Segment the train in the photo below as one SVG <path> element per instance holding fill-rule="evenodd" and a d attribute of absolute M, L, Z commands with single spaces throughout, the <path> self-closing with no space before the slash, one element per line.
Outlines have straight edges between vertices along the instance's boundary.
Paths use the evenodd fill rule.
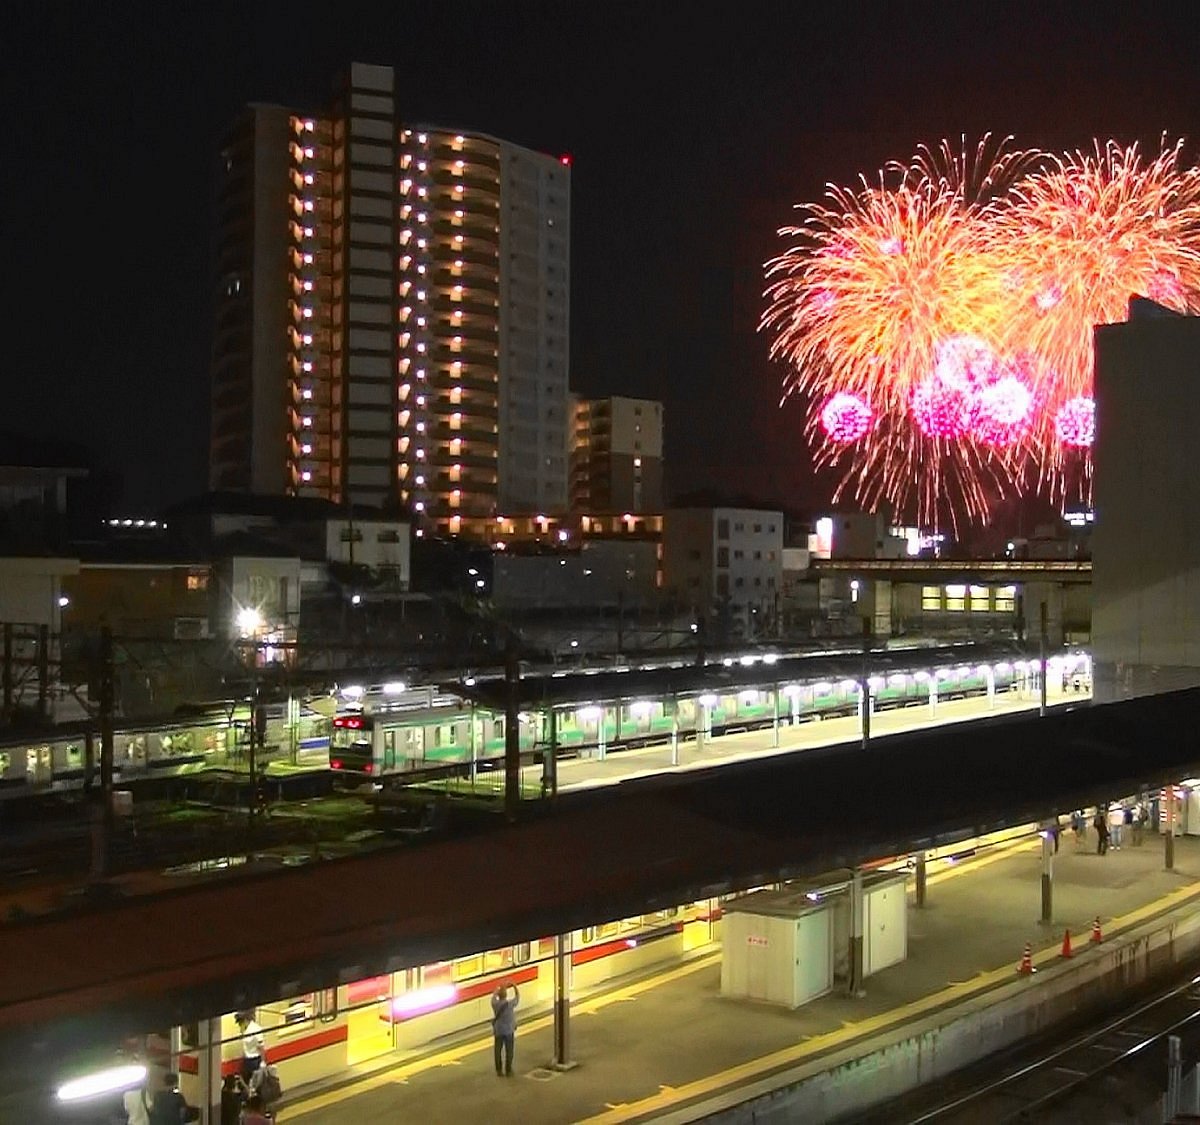
<path fill-rule="evenodd" d="M 254 1016 L 265 1032 L 265 1056 L 278 1070 L 284 1088 L 290 1090 L 347 1073 L 347 1069 L 393 1054 L 409 1055 L 431 1049 L 450 1036 L 489 1029 L 491 993 L 501 984 L 520 988 L 522 1015 L 527 1020 L 550 1009 L 554 996 L 554 938 L 545 938 L 350 982 L 329 989 L 285 997 L 257 1008 Z M 708 899 L 582 928 L 570 935 L 571 995 L 577 1003 L 617 981 L 649 973 L 719 949 L 722 909 L 720 899 Z M 174 1067 L 181 1076 L 183 1091 L 193 1103 L 200 1099 L 199 1076 L 200 1062 L 196 1029 L 185 1027 L 176 1043 Z M 231 1012 L 220 1019 L 222 1073 L 235 1073 L 241 1062 L 240 1032 Z"/>
<path fill-rule="evenodd" d="M 231 702 L 195 707 L 186 715 L 123 725 L 114 732 L 114 780 L 121 787 L 155 778 L 172 778 L 214 770 L 245 770 L 250 753 L 251 717 L 248 704 Z M 98 771 L 99 739 L 94 726 L 72 722 L 45 732 L 12 733 L 0 741 L 0 799 L 39 793 L 68 792 L 82 787 L 88 771 L 88 737 L 92 737 L 93 772 Z M 279 760 L 325 768 L 328 761 L 331 716 L 312 706 L 296 703 L 272 704 L 263 708 L 263 737 L 257 754 L 262 767 Z"/>
<path fill-rule="evenodd" d="M 256 754 L 258 767 L 268 770 L 279 763 L 314 771 L 330 771 L 338 785 L 402 785 L 427 777 L 494 769 L 503 761 L 506 739 L 504 708 L 462 685 L 410 687 L 397 683 L 266 705 L 260 720 L 264 734 Z M 523 756 L 545 754 L 552 745 L 558 757 L 591 757 L 681 739 L 710 738 L 782 724 L 795 724 L 856 714 L 861 702 L 854 661 L 827 657 L 819 666 L 827 678 L 792 673 L 794 681 L 752 686 L 754 679 L 733 668 L 719 687 L 692 686 L 666 695 L 603 699 L 603 676 L 576 675 L 573 682 L 546 676 L 542 685 L 568 685 L 568 697 L 520 711 L 518 742 Z M 246 771 L 250 754 L 251 716 L 247 702 L 221 701 L 164 720 L 122 724 L 114 735 L 114 779 L 125 788 L 152 779 L 180 778 L 217 770 Z M 82 788 L 88 771 L 88 725 L 71 723 L 41 734 L 15 733 L 0 740 L 0 800 L 28 794 L 66 792 Z M 940 700 L 1009 692 L 1031 684 L 1037 663 L 1016 658 L 1010 662 L 949 666 L 928 672 L 884 668 L 869 680 L 873 710 L 927 705 L 934 690 Z M 1090 691 L 1087 656 L 1078 655 L 1050 661 L 1063 678 L 1063 690 Z M 640 673 L 633 671 L 616 680 L 633 692 Z M 93 757 L 99 753 L 92 726 Z"/>
<path fill-rule="evenodd" d="M 519 713 L 519 747 L 523 756 L 547 752 L 552 745 L 557 757 L 601 757 L 611 752 L 665 743 L 675 739 L 711 738 L 784 724 L 790 725 L 857 714 L 860 706 L 859 679 L 843 678 L 674 694 L 668 698 L 553 703 Z M 366 693 L 344 706 L 333 720 L 329 764 L 335 776 L 346 783 L 370 781 L 385 786 L 424 776 L 495 768 L 505 755 L 506 727 L 504 711 L 431 688 L 415 693 Z M 871 704 L 874 711 L 930 704 L 931 694 L 941 701 L 1004 693 L 1030 686 L 1037 663 L 1019 660 L 994 664 L 947 667 L 931 672 L 899 672 L 869 677 Z M 1086 656 L 1053 663 L 1063 676 L 1063 690 L 1090 691 L 1090 675 L 1084 676 Z"/>

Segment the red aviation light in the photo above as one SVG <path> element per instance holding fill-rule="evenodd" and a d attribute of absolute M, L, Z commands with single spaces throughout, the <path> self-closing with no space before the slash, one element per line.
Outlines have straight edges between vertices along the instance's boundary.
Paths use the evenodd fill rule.
<path fill-rule="evenodd" d="M 363 721 L 361 717 L 336 717 L 333 722 L 334 727 L 338 728 L 355 729 L 362 729 L 363 725 Z"/>
<path fill-rule="evenodd" d="M 343 765 L 342 761 L 339 759 L 332 759 L 330 763 L 331 769 L 337 770 L 341 770 Z"/>
<path fill-rule="evenodd" d="M 567 167 L 571 167 L 573 163 L 573 159 L 572 155 L 568 153 L 565 153 L 559 156 L 559 163 Z"/>

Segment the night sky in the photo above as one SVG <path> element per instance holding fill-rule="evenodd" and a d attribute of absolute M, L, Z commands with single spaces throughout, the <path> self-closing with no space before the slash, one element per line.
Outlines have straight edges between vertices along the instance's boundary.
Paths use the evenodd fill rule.
<path fill-rule="evenodd" d="M 1194 132 L 1200 112 L 1200 21 L 1192 4 L 840 3 L 527 2 L 418 0 L 371 4 L 78 4 L 59 0 L 6 12 L 1 32 L 5 117 L 2 236 L 7 276 L 3 365 L 7 425 L 85 443 L 124 477 L 125 508 L 143 512 L 205 488 L 216 152 L 221 133 L 246 100 L 320 106 L 336 73 L 350 58 L 395 65 L 400 116 L 487 131 L 534 148 L 573 155 L 572 384 L 583 393 L 653 396 L 666 402 L 668 483 L 675 492 L 709 486 L 804 506 L 826 502 L 832 481 L 813 479 L 796 406 L 778 410 L 779 376 L 758 333 L 764 260 L 782 246 L 774 231 L 791 220 L 791 205 L 945 135 L 1014 132 L 1021 143 L 1075 147 L 1103 134 L 1125 141 Z"/>

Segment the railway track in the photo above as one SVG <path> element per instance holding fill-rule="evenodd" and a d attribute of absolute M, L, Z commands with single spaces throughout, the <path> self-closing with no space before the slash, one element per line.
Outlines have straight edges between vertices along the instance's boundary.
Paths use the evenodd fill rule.
<path fill-rule="evenodd" d="M 1170 987 L 1147 1000 L 1132 1001 L 1128 1010 L 1104 1017 L 1098 1026 L 1068 1033 L 1065 1042 L 1042 1047 L 1039 1055 L 1009 1053 L 1007 1058 L 970 1069 L 959 1078 L 950 1078 L 944 1085 L 960 1089 L 931 1107 L 926 1094 L 925 1109 L 900 1110 L 901 1102 L 883 1110 L 884 1116 L 870 1114 L 865 1120 L 956 1125 L 971 1123 L 1106 1121 L 1158 1121 L 1159 1100 L 1167 1082 L 1167 1040 L 1171 1035 L 1182 1038 L 1184 1059 L 1194 1061 L 1200 1046 L 1200 973 Z"/>

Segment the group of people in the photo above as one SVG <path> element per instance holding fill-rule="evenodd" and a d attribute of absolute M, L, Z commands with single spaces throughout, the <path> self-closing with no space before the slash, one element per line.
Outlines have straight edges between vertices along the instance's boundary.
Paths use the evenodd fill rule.
<path fill-rule="evenodd" d="M 268 1065 L 265 1052 L 265 1036 L 252 1011 L 237 1012 L 235 1019 L 241 1035 L 242 1056 L 237 1073 L 225 1075 L 221 1089 L 220 1110 L 220 1125 L 273 1125 L 275 1118 L 272 1108 L 281 1095 L 279 1080 L 273 1068 Z M 200 1119 L 200 1109 L 188 1104 L 180 1091 L 178 1074 L 170 1072 L 163 1076 L 160 1089 L 152 1089 L 149 1083 L 128 1091 L 124 1094 L 123 1105 L 128 1125 L 182 1125 Z"/>
<path fill-rule="evenodd" d="M 1106 855 L 1109 849 L 1120 850 L 1126 841 L 1140 847 L 1144 840 L 1145 831 L 1150 821 L 1150 810 L 1144 802 L 1139 801 L 1134 803 L 1120 802 L 1099 805 L 1090 823 L 1097 833 L 1097 855 Z M 1085 846 L 1088 821 L 1083 810 L 1077 810 L 1072 817 L 1072 825 L 1078 849 Z"/>

